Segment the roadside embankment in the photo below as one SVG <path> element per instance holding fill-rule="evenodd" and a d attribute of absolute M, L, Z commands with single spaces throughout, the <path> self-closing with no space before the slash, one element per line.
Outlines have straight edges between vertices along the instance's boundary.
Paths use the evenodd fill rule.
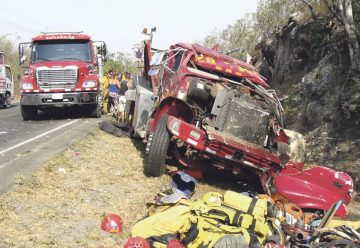
<path fill-rule="evenodd" d="M 30 176 L 18 178 L 14 186 L 6 193 L 0 196 L 0 247 L 119 247 L 127 237 L 123 235 L 108 234 L 99 227 L 104 213 L 117 213 L 123 218 L 125 232 L 128 236 L 131 227 L 137 220 L 143 217 L 147 210 L 145 203 L 153 200 L 156 193 L 168 187 L 171 178 L 165 175 L 159 178 L 148 178 L 143 175 L 143 153 L 144 147 L 140 141 L 130 139 L 125 135 L 121 137 L 115 137 L 97 129 L 83 140 L 71 146 L 64 152 L 56 156 L 42 166 Z M 195 198 L 210 190 L 220 190 L 205 184 L 198 184 Z"/>

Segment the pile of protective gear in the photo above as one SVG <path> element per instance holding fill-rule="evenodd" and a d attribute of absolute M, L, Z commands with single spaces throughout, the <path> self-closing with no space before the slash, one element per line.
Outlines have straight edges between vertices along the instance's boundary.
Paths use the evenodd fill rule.
<path fill-rule="evenodd" d="M 253 198 L 249 196 L 231 191 L 227 191 L 223 194 L 215 192 L 208 192 L 199 200 L 191 201 L 190 199 L 195 189 L 196 180 L 190 176 L 182 172 L 178 172 L 172 176 L 171 189 L 161 193 L 157 197 L 155 203 L 148 204 L 149 210 L 148 216 L 135 224 L 131 231 L 132 236 L 139 236 L 145 238 L 152 247 L 169 247 L 175 241 L 185 247 L 215 247 L 219 248 L 224 247 L 261 247 L 266 241 L 270 240 L 280 244 L 284 243 L 284 236 L 281 230 L 280 222 L 268 215 L 269 202 L 267 198 L 262 199 L 258 198 Z"/>
<path fill-rule="evenodd" d="M 267 211 L 268 203 L 266 199 L 260 199 L 252 198 L 232 191 L 228 191 L 223 194 L 212 192 L 205 194 L 201 200 L 191 201 L 183 199 L 179 200 L 176 204 L 164 204 L 160 206 L 154 206 L 149 216 L 135 224 L 131 231 L 133 236 L 139 236 L 143 237 L 154 247 L 167 247 L 171 240 L 180 240 L 182 244 L 189 248 L 194 247 L 228 247 L 221 245 L 230 243 L 235 244 L 230 247 L 260 247 L 268 237 L 274 236 L 274 240 L 282 241 L 282 235 L 278 235 L 279 227 L 271 218 L 267 218 Z"/>
<path fill-rule="evenodd" d="M 228 191 L 222 194 L 217 192 L 208 192 L 199 200 L 190 200 L 195 190 L 196 180 L 184 172 L 178 172 L 173 175 L 170 189 L 158 194 L 154 203 L 147 204 L 149 210 L 148 215 L 133 226 L 131 233 L 133 237 L 140 237 L 144 239 L 149 247 L 166 247 L 170 248 L 193 247 L 235 248 L 248 247 L 351 247 L 359 247 L 360 241 L 360 234 L 349 226 L 342 226 L 334 228 L 327 227 L 339 203 L 335 203 L 333 208 L 329 209 L 326 215 L 315 213 L 310 214 L 304 213 L 295 205 L 278 198 L 273 199 L 266 195 L 251 194 Z"/>

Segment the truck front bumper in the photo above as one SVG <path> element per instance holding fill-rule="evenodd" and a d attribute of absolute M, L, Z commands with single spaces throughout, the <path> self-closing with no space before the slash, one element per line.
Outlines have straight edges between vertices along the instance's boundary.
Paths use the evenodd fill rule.
<path fill-rule="evenodd" d="M 22 93 L 20 101 L 21 105 L 36 106 L 40 106 L 59 107 L 66 106 L 81 105 L 94 104 L 98 103 L 99 92 L 68 92 L 66 93 Z"/>

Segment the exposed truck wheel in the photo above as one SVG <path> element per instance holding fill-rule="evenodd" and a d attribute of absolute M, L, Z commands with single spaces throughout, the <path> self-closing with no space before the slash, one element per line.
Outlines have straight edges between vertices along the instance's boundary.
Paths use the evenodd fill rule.
<path fill-rule="evenodd" d="M 11 104 L 11 96 L 8 92 L 5 97 L 5 101 L 3 106 L 5 107 L 3 108 L 10 108 Z"/>
<path fill-rule="evenodd" d="M 21 113 L 24 121 L 31 120 L 32 120 L 36 119 L 37 113 L 38 110 L 36 106 L 25 106 L 21 105 L 20 107 L 21 109 Z"/>
<path fill-rule="evenodd" d="M 237 235 L 226 235 L 221 238 L 214 244 L 214 248 L 248 248 L 250 247 L 243 236 Z"/>
<path fill-rule="evenodd" d="M 144 171 L 147 176 L 159 176 L 165 173 L 166 167 L 165 161 L 169 146 L 170 142 L 170 137 L 169 133 L 167 129 L 167 124 L 168 116 L 164 114 L 160 119 L 156 127 L 156 129 L 152 137 L 148 142 L 150 142 L 148 149 L 148 153 L 145 158 L 144 165 Z"/>
<path fill-rule="evenodd" d="M 102 113 L 101 107 L 100 104 L 97 104 L 90 107 L 90 117 L 95 118 L 100 118 Z"/>
<path fill-rule="evenodd" d="M 90 117 L 95 118 L 100 118 L 102 114 L 102 97 L 100 93 L 98 96 L 97 103 L 93 105 L 89 106 L 90 116 Z"/>

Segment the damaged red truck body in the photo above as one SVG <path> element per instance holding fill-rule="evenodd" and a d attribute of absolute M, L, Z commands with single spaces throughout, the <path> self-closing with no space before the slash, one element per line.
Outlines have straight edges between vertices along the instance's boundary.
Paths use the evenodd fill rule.
<path fill-rule="evenodd" d="M 279 194 L 286 199 L 296 204 L 303 209 L 327 211 L 331 205 L 338 200 L 343 199 L 345 204 L 340 207 L 336 214 L 341 217 L 347 215 L 346 206 L 351 200 L 353 188 L 352 179 L 345 173 L 318 166 L 308 169 L 303 169 L 304 164 L 292 161 L 289 155 L 289 138 L 284 130 L 282 115 L 283 109 L 275 93 L 251 65 L 216 51 L 197 44 L 189 44 L 181 43 L 171 46 L 169 50 L 152 52 L 151 41 L 144 41 L 144 76 L 147 80 L 141 77 L 136 78 L 137 87 L 135 91 L 128 94 L 129 112 L 132 116 L 131 135 L 143 138 L 146 143 L 146 155 L 144 163 L 144 172 L 150 176 L 158 176 L 166 172 L 165 161 L 169 156 L 175 158 L 182 166 L 206 170 L 218 169 L 231 172 L 248 179 L 253 175 L 260 180 L 263 191 L 270 195 Z"/>

